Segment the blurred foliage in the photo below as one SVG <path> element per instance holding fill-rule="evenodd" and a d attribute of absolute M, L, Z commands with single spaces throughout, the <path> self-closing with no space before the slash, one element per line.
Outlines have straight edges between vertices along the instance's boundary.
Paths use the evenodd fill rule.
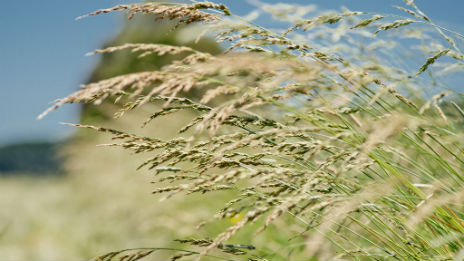
<path fill-rule="evenodd" d="M 30 175 L 42 175 L 54 173 L 58 173 L 60 170 L 60 160 L 58 155 L 59 145 L 54 143 L 42 142 L 38 142 L 34 143 L 29 143 L 13 144 L 2 147 L 0 147 L 0 175 L 13 175 L 19 173 Z"/>

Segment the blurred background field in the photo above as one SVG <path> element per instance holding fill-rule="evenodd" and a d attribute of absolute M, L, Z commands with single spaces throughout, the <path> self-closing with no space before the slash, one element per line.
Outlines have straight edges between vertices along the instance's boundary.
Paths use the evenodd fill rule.
<path fill-rule="evenodd" d="M 79 151 L 83 152 L 78 172 L 42 177 L 22 175 L 3 177 L 0 184 L 0 221 L 1 225 L 0 248 L 3 258 L 10 259 L 41 259 L 90 259 L 98 254 L 129 247 L 152 246 L 166 246 L 167 242 L 175 238 L 188 236 L 192 233 L 190 224 L 199 223 L 198 216 L 209 217 L 210 211 L 200 204 L 196 205 L 180 200 L 176 200 L 160 204 L 157 198 L 149 194 L 152 189 L 149 174 L 141 172 L 133 173 L 137 164 L 126 162 L 124 153 L 115 149 L 95 148 L 94 144 L 79 145 Z M 92 172 L 83 172 L 90 167 Z"/>
<path fill-rule="evenodd" d="M 229 193 L 217 192 L 215 197 L 200 194 L 193 197 L 176 197 L 160 202 L 160 196 L 154 196 L 150 192 L 156 187 L 149 182 L 153 180 L 153 171 L 135 170 L 145 157 L 138 155 L 129 156 L 128 152 L 116 147 L 97 147 L 96 144 L 106 144 L 112 141 L 103 135 L 96 135 L 92 130 L 82 130 L 75 139 L 63 145 L 60 151 L 66 162 L 65 168 L 58 173 L 15 173 L 1 177 L 0 188 L 0 252 L 4 258 L 18 260 L 45 259 L 66 260 L 70 259 L 89 260 L 97 255 L 120 249 L 143 247 L 186 247 L 175 243 L 174 239 L 210 237 L 220 230 L 237 221 L 232 219 L 227 221 L 208 223 L 203 230 L 196 230 L 196 226 L 212 217 L 230 197 Z M 252 236 L 255 242 L 266 242 L 268 249 L 279 249 L 277 242 L 287 241 L 295 233 L 301 232 L 296 226 L 295 230 L 278 231 L 272 227 L 257 237 L 253 234 L 259 223 L 239 233 L 237 244 L 243 238 L 245 243 Z M 169 124 L 154 121 L 153 126 L 164 126 L 161 128 L 148 128 L 143 132 L 163 138 L 169 137 L 180 121 Z M 145 117 L 140 117 L 140 122 L 106 122 L 105 127 L 124 127 L 128 124 L 139 124 Z M 157 254 L 155 260 L 162 260 L 172 253 L 167 252 Z"/>

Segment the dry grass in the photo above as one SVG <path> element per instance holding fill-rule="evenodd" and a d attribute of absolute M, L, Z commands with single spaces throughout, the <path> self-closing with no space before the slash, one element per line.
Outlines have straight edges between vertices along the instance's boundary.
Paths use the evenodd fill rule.
<path fill-rule="evenodd" d="M 433 75 L 432 67 L 441 59 L 446 58 L 455 63 L 463 62 L 464 57 L 452 38 L 461 36 L 435 25 L 411 0 L 401 9 L 410 17 L 402 17 L 346 11 L 336 14 L 325 14 L 296 22 L 286 30 L 270 30 L 234 15 L 224 6 L 205 2 L 188 5 L 147 4 L 123 6 L 98 11 L 90 15 L 126 9 L 131 16 L 137 12 L 161 18 L 175 19 L 180 24 L 206 22 L 210 32 L 220 41 L 229 42 L 229 47 L 223 55 L 213 56 L 196 52 L 159 70 L 119 76 L 86 85 L 80 90 L 56 102 L 51 111 L 67 103 L 99 103 L 111 97 L 125 105 L 115 116 L 119 117 L 129 112 L 150 111 L 146 125 L 160 126 L 166 116 L 183 124 L 169 138 L 158 133 L 132 134 L 120 130 L 125 126 L 108 127 L 78 126 L 112 134 L 113 140 L 105 146 L 119 146 L 147 158 L 139 167 L 155 173 L 155 194 L 163 194 L 163 200 L 178 195 L 204 194 L 209 203 L 222 199 L 216 194 L 227 190 L 233 197 L 206 223 L 211 224 L 240 216 L 233 225 L 207 233 L 209 238 L 182 241 L 200 249 L 180 251 L 173 259 L 185 258 L 206 259 L 214 254 L 237 260 L 313 258 L 317 260 L 445 260 L 461 257 L 464 244 L 463 200 L 460 196 L 464 182 L 463 136 L 459 94 L 434 96 L 430 101 L 422 100 L 420 88 L 428 82 L 418 75 L 426 71 Z M 418 24 L 430 26 L 431 31 L 418 26 L 413 28 L 425 39 L 437 42 L 430 45 L 436 50 L 422 49 L 428 58 L 411 71 L 396 60 L 395 53 L 377 41 L 381 31 L 391 34 L 391 40 L 397 45 L 405 44 L 394 33 L 401 32 L 408 37 L 407 28 Z M 158 252 L 158 247 L 119 251 L 100 256 L 99 260 L 135 260 Z M 294 232 L 285 241 L 273 236 L 264 242 L 251 236 L 237 237 L 243 231 L 254 228 L 258 233 L 271 229 Z M 134 46 L 136 50 L 177 51 L 179 47 L 126 45 L 107 49 L 101 52 L 114 51 Z M 203 89 L 205 94 L 198 102 L 184 97 L 191 89 Z M 364 55 L 364 41 L 370 41 L 373 47 Z M 187 118 L 178 116 L 178 111 L 188 111 Z M 277 243 L 278 248 L 268 246 Z"/>

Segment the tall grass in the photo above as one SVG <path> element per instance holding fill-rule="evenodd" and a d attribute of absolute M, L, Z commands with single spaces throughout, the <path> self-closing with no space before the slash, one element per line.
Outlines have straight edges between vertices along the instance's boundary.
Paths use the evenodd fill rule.
<path fill-rule="evenodd" d="M 176 21 L 178 26 L 195 23 L 203 24 L 206 37 L 214 37 L 228 47 L 223 54 L 215 56 L 180 46 L 130 43 L 95 51 L 101 53 L 130 49 L 141 56 L 186 53 L 186 57 L 158 70 L 123 75 L 85 85 L 78 91 L 56 102 L 45 114 L 67 103 L 101 103 L 109 98 L 124 105 L 114 118 L 123 117 L 126 112 L 141 109 L 148 104 L 161 104 L 163 109 L 154 112 L 142 125 L 150 124 L 159 118 L 176 119 L 176 111 L 193 111 L 191 118 L 173 139 L 162 140 L 158 137 L 143 136 L 109 128 L 72 124 L 112 135 L 115 142 L 105 146 L 118 146 L 149 157 L 139 167 L 151 169 L 156 177 L 154 193 L 164 195 L 163 200 L 178 194 L 206 193 L 213 199 L 224 190 L 234 195 L 210 221 L 229 219 L 232 225 L 208 238 L 178 239 L 186 248 L 146 248 L 122 250 L 99 256 L 99 260 L 137 260 L 164 250 L 174 251 L 173 259 L 284 260 L 462 260 L 464 256 L 463 186 L 464 180 L 463 120 L 462 95 L 441 88 L 449 74 L 461 68 L 464 57 L 456 41 L 462 35 L 436 25 L 410 0 L 402 7 L 397 7 L 404 15 L 375 14 L 345 10 L 340 13 L 318 14 L 310 18 L 310 7 L 282 4 L 274 6 L 266 5 L 263 9 L 288 28 L 272 30 L 234 14 L 224 5 L 198 1 L 190 5 L 163 3 L 122 5 L 88 14 L 95 15 L 120 10 L 128 12 L 130 18 L 138 13 Z M 246 242 L 236 242 L 237 235 L 251 227 L 257 234 L 269 229 L 288 236 L 283 240 L 278 235 L 262 242 L 249 233 Z M 191 89 L 203 91 L 202 98 L 197 100 L 186 98 Z M 423 89 L 428 85 L 434 85 L 434 95 L 428 95 Z M 410 54 L 411 59 L 400 59 Z"/>

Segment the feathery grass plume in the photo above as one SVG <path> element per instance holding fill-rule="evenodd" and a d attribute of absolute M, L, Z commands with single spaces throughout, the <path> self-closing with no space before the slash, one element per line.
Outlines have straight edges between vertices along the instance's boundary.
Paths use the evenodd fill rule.
<path fill-rule="evenodd" d="M 136 52 L 143 51 L 143 53 L 139 55 L 139 58 L 152 54 L 164 55 L 167 54 L 176 54 L 184 52 L 196 52 L 192 48 L 181 46 L 174 46 L 159 44 L 135 44 L 129 43 L 120 46 L 110 47 L 103 49 L 99 49 L 92 52 L 85 54 L 88 56 L 93 55 L 97 53 L 108 53 L 122 50 L 130 48 L 132 52 Z"/>
<path fill-rule="evenodd" d="M 428 58 L 424 64 L 420 67 L 418 72 L 415 74 L 418 75 L 427 70 L 427 69 L 431 64 L 435 63 L 436 60 L 440 57 L 447 54 L 449 52 L 448 48 L 447 50 L 443 50 L 439 52 L 433 56 Z"/>
<path fill-rule="evenodd" d="M 375 35 L 379 33 L 381 31 L 386 31 L 392 29 L 396 29 L 410 24 L 414 22 L 415 21 L 408 19 L 404 19 L 406 20 L 397 20 L 392 23 L 381 25 L 374 33 Z"/>
<path fill-rule="evenodd" d="M 150 3 L 126 5 L 119 5 L 112 8 L 98 10 L 89 14 L 75 18 L 78 20 L 90 16 L 98 15 L 103 13 L 107 13 L 119 10 L 127 11 L 129 14 L 128 19 L 131 19 L 136 13 L 140 13 L 154 15 L 157 20 L 162 19 L 179 19 L 178 22 L 181 23 L 188 24 L 196 22 L 211 22 L 220 18 L 218 16 L 201 11 L 203 9 L 212 9 L 221 10 L 226 15 L 230 15 L 230 11 L 223 4 L 216 4 L 209 2 L 200 2 L 190 5 L 180 5 L 164 3 L 158 3 Z"/>
<path fill-rule="evenodd" d="M 363 20 L 354 26 L 350 27 L 350 29 L 353 29 L 361 27 L 365 27 L 372 23 L 373 22 L 384 18 L 386 16 L 376 15 L 375 16 L 369 19 Z"/>
<path fill-rule="evenodd" d="M 164 194 L 163 200 L 176 195 L 205 194 L 208 200 L 221 200 L 222 193 L 229 195 L 221 208 L 208 223 L 225 224 L 220 221 L 239 216 L 230 226 L 219 229 L 205 239 L 188 239 L 179 241 L 201 249 L 180 251 L 172 260 L 191 258 L 199 260 L 212 254 L 230 260 L 242 255 L 250 261 L 272 257 L 276 260 L 300 259 L 331 260 L 426 260 L 451 259 L 459 255 L 464 240 L 463 205 L 457 198 L 464 187 L 464 163 L 462 122 L 450 116 L 449 110 L 458 108 L 463 99 L 450 101 L 454 108 L 443 102 L 441 109 L 437 103 L 445 94 L 440 94 L 427 101 L 420 97 L 419 88 L 425 83 L 418 77 L 412 78 L 407 66 L 392 62 L 398 58 L 391 49 L 373 48 L 365 55 L 360 41 L 375 41 L 367 30 L 368 24 L 389 16 L 374 15 L 363 21 L 355 17 L 366 13 L 346 11 L 340 14 L 325 14 L 298 22 L 283 33 L 270 30 L 234 15 L 225 6 L 205 2 L 188 5 L 152 3 L 119 6 L 94 12 L 90 16 L 117 10 L 126 10 L 132 15 L 139 12 L 160 18 L 177 19 L 181 23 L 215 22 L 207 25 L 218 40 L 226 43 L 228 49 L 219 56 L 206 55 L 188 48 L 149 44 L 127 44 L 95 51 L 101 53 L 129 49 L 142 55 L 187 52 L 192 54 L 159 70 L 122 75 L 86 85 L 80 90 L 56 102 L 46 113 L 67 103 L 98 103 L 110 97 L 124 97 L 125 105 L 115 116 L 120 117 L 128 111 L 142 107 L 152 110 L 148 104 L 165 103 L 152 112 L 143 126 L 176 118 L 175 113 L 186 110 L 193 112 L 174 138 L 143 137 L 123 131 L 85 125 L 74 126 L 93 129 L 112 135 L 115 142 L 103 145 L 121 147 L 148 157 L 139 167 L 154 171 L 154 194 Z M 380 25 L 375 33 L 416 24 L 416 20 L 406 19 Z M 461 58 L 459 51 L 449 48 L 431 57 L 418 71 L 423 72 L 442 55 Z M 271 237 L 259 238 L 270 229 L 277 234 L 289 231 L 295 243 Z M 203 89 L 203 96 L 195 100 L 182 97 L 186 90 Z M 426 23 L 436 28 L 422 12 L 399 8 L 416 17 L 424 17 Z M 102 260 L 111 260 L 124 251 L 107 254 Z M 232 243 L 244 233 L 246 242 Z M 434 107 L 438 114 L 424 112 L 428 107 Z M 123 257 L 132 260 L 148 252 Z M 278 19 L 293 19 L 279 14 Z M 333 31 L 343 36 L 333 38 Z"/>
<path fill-rule="evenodd" d="M 289 28 L 284 32 L 284 36 L 288 34 L 289 32 L 302 28 L 304 32 L 305 31 L 310 29 L 315 26 L 322 24 L 333 24 L 337 23 L 344 18 L 357 15 L 364 14 L 361 12 L 352 12 L 348 11 L 341 14 L 325 14 L 308 20 L 304 20 L 295 24 L 294 26 Z"/>
<path fill-rule="evenodd" d="M 394 5 L 393 7 L 404 12 L 409 14 L 410 15 L 420 19 L 424 18 L 412 10 L 399 6 Z"/>
<path fill-rule="evenodd" d="M 445 31 L 450 32 L 460 36 L 462 37 L 462 35 L 453 31 L 447 29 L 439 26 L 435 25 L 427 15 L 419 9 L 417 5 L 415 4 L 413 0 L 404 0 L 407 4 L 408 5 L 413 7 L 417 14 L 419 14 L 422 19 L 423 19 L 435 28 L 440 35 L 442 37 L 456 50 L 461 53 L 454 40 L 449 36 L 442 31 Z"/>
<path fill-rule="evenodd" d="M 434 96 L 421 107 L 419 111 L 420 114 L 424 113 L 424 111 L 432 106 L 437 104 L 440 101 L 446 96 L 451 94 L 451 92 L 449 91 L 445 91 L 443 92 L 438 94 Z"/>

